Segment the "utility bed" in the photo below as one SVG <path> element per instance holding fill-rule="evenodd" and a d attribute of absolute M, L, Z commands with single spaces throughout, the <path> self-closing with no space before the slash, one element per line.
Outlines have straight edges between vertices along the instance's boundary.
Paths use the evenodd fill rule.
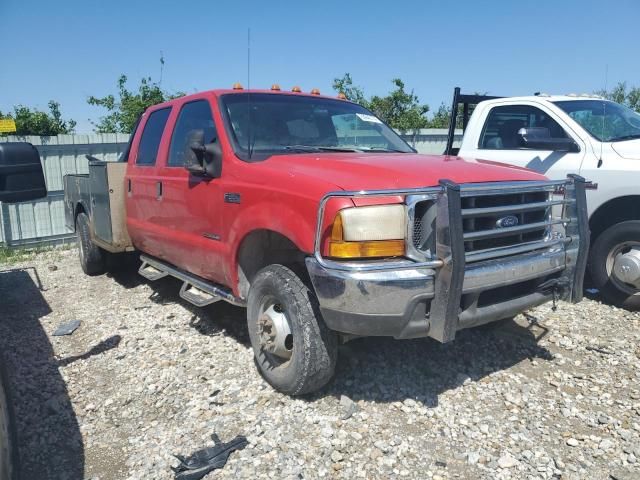
<path fill-rule="evenodd" d="M 94 243 L 107 251 L 114 253 L 134 250 L 126 227 L 125 194 L 124 178 L 127 164 L 123 162 L 108 162 L 92 159 L 89 163 L 89 174 L 69 174 L 64 177 L 65 207 L 65 224 L 72 231 L 76 230 L 75 220 L 80 208 L 89 216 L 91 228 L 91 238 Z"/>

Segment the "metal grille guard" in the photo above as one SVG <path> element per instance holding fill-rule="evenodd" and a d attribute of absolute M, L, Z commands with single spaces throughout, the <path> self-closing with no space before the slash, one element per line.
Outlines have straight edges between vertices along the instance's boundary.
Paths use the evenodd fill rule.
<path fill-rule="evenodd" d="M 435 293 L 430 312 L 430 336 L 442 342 L 450 341 L 455 337 L 465 272 L 465 257 L 461 202 L 461 196 L 480 192 L 497 194 L 513 191 L 538 189 L 563 194 L 563 200 L 553 202 L 564 206 L 565 238 L 560 240 L 554 239 L 538 242 L 538 249 L 556 244 L 577 242 L 578 254 L 574 265 L 567 265 L 561 278 L 563 283 L 570 286 L 566 300 L 576 303 L 583 299 L 583 282 L 586 266 L 590 235 L 589 230 L 584 177 L 569 174 L 567 180 L 553 181 L 533 181 L 460 184 L 445 179 L 441 180 L 438 187 L 360 191 L 336 191 L 325 194 L 320 201 L 318 211 L 314 245 L 314 257 L 323 268 L 344 271 L 368 272 L 426 268 L 435 269 Z M 358 264 L 333 261 L 322 256 L 322 229 L 327 202 L 332 198 L 352 198 L 401 196 L 405 197 L 411 195 L 432 195 L 437 203 L 435 259 L 420 261 L 401 260 Z M 504 255 L 522 253 L 521 245 L 503 249 Z"/>

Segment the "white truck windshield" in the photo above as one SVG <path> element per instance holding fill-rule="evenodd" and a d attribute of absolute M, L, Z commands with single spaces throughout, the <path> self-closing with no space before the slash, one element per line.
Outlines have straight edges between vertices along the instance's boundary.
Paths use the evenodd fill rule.
<path fill-rule="evenodd" d="M 570 100 L 553 102 L 585 129 L 588 133 L 601 142 L 615 142 L 640 138 L 640 115 L 632 110 L 614 102 L 602 100 Z"/>

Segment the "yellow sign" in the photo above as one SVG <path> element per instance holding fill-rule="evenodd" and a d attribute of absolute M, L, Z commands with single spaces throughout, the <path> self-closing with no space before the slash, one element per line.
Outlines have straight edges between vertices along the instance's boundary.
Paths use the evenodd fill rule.
<path fill-rule="evenodd" d="M 14 120 L 12 119 L 0 119 L 0 133 L 7 133 L 16 132 L 16 125 Z"/>

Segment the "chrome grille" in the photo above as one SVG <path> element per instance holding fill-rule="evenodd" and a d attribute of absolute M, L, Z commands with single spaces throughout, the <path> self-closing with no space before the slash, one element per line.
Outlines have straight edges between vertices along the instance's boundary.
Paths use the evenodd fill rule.
<path fill-rule="evenodd" d="M 549 247 L 550 230 L 552 225 L 563 223 L 563 219 L 552 218 L 552 206 L 564 204 L 563 200 L 553 199 L 553 187 L 546 188 L 509 190 L 503 191 L 494 187 L 485 191 L 471 188 L 466 191 L 463 184 L 461 192 L 461 209 L 464 243 L 467 262 L 513 254 Z M 430 257 L 435 250 L 435 238 L 436 198 L 417 201 L 413 206 L 411 251 L 425 257 Z M 505 225 L 506 217 L 511 221 Z"/>
<path fill-rule="evenodd" d="M 466 253 L 493 248 L 512 246 L 526 242 L 543 240 L 546 234 L 550 212 L 548 204 L 549 193 L 544 191 L 533 192 L 513 193 L 498 195 L 483 195 L 464 197 L 461 200 L 465 246 Z M 513 224 L 508 226 L 501 226 L 500 221 L 505 219 L 513 220 Z"/>

